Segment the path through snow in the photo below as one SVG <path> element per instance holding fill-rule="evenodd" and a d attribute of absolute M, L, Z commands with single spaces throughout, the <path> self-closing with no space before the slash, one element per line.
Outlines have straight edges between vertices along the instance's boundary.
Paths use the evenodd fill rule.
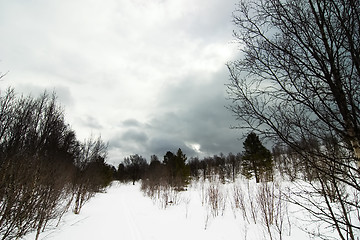
<path fill-rule="evenodd" d="M 68 240 L 77 239 L 97 240 L 101 239 L 142 240 L 166 240 L 203 239 L 211 240 L 254 239 L 264 239 L 264 232 L 256 230 L 246 225 L 241 217 L 234 218 L 234 216 L 230 209 L 224 216 L 219 216 L 216 218 L 210 218 L 205 231 L 205 224 L 208 214 L 205 207 L 202 207 L 199 192 L 195 189 L 182 193 L 184 199 L 179 205 L 171 206 L 166 209 L 162 209 L 149 198 L 144 196 L 140 190 L 140 185 L 130 185 L 114 183 L 106 192 L 98 194 L 85 205 L 78 216 L 69 211 L 63 218 L 59 227 L 46 230 L 45 232 L 40 235 L 40 240 Z M 304 234 L 295 235 L 288 239 L 304 239 Z M 33 240 L 36 234 L 30 234 L 23 240 Z"/>

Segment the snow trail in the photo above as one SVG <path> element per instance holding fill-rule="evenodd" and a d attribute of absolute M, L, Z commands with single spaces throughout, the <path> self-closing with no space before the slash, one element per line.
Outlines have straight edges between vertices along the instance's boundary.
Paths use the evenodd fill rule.
<path fill-rule="evenodd" d="M 190 189 L 186 192 L 181 193 L 181 199 L 178 205 L 172 205 L 165 209 L 163 209 L 149 198 L 144 196 L 140 189 L 140 184 L 138 183 L 134 186 L 130 184 L 122 184 L 115 183 L 104 193 L 99 193 L 85 205 L 79 215 L 75 215 L 70 210 L 63 218 L 58 228 L 50 227 L 44 232 L 40 234 L 40 240 L 76 240 L 80 239 L 95 240 L 101 239 L 122 240 L 172 240 L 195 239 L 219 240 L 223 239 L 230 240 L 240 239 L 255 240 L 260 240 L 264 239 L 260 225 L 246 224 L 241 217 L 235 218 L 231 208 L 227 208 L 224 214 L 215 218 L 210 217 L 206 231 L 204 228 L 205 223 L 204 218 L 208 213 L 207 208 L 202 205 L 200 197 L 196 187 Z M 292 229 L 292 236 L 285 236 L 285 240 L 291 240 L 306 239 L 303 233 Z M 23 240 L 34 240 L 35 233 L 26 236 Z M 244 232 L 244 223 L 246 228 Z"/>
<path fill-rule="evenodd" d="M 122 213 L 123 214 L 122 218 L 126 219 L 126 221 L 128 228 L 126 229 L 130 230 L 131 234 L 131 239 L 134 240 L 142 240 L 144 239 L 139 228 L 139 226 L 136 221 L 133 214 L 132 210 L 134 206 L 131 206 L 131 204 L 129 204 L 129 199 L 126 199 L 127 196 L 126 195 L 122 195 L 119 200 L 121 201 L 122 209 L 123 210 Z"/>

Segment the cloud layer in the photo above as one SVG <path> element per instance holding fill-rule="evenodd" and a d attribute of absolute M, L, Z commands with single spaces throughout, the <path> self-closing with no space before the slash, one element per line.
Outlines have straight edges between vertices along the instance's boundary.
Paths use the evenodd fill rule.
<path fill-rule="evenodd" d="M 0 12 L 0 26 L 3 36 L 0 40 L 0 72 L 9 72 L 0 86 L 1 90 L 11 85 L 18 91 L 36 95 L 44 89 L 55 90 L 66 111 L 66 117 L 81 139 L 93 134 L 101 134 L 103 139 L 109 142 L 109 161 L 116 164 L 126 155 L 137 153 L 149 158 L 151 154 L 163 155 L 169 150 L 176 151 L 180 146 L 188 156 L 241 151 L 237 138 L 238 134 L 228 127 L 234 123 L 232 116 L 224 107 L 227 103 L 224 84 L 228 78 L 225 63 L 236 57 L 236 46 L 230 44 L 232 37 L 231 13 L 235 8 L 236 1 L 206 0 L 130 0 L 73 0 L 55 1 L 35 0 L 33 1 L 10 1 L 3 3 Z"/>

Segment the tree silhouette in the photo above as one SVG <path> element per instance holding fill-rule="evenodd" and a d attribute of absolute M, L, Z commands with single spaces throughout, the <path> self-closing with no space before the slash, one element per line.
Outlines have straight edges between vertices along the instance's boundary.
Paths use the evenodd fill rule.
<path fill-rule="evenodd" d="M 169 173 L 169 181 L 172 186 L 176 186 L 177 187 L 182 188 L 187 181 L 190 174 L 190 169 L 188 165 L 186 163 L 187 158 L 180 148 L 179 148 L 175 156 L 171 151 L 169 151 L 165 154 L 163 162 Z"/>
<path fill-rule="evenodd" d="M 272 157 L 270 151 L 264 147 L 256 134 L 252 132 L 247 137 L 243 144 L 245 149 L 242 161 L 242 173 L 248 178 L 255 177 L 257 183 L 259 183 L 261 179 L 265 176 L 265 172 L 268 176 L 272 176 Z"/>
<path fill-rule="evenodd" d="M 338 231 L 340 239 L 356 239 L 354 232 L 360 229 L 359 221 L 352 223 L 350 215 L 359 211 L 360 203 L 339 191 L 346 186 L 349 192 L 357 194 L 360 190 L 359 176 L 360 144 L 360 1 L 349 0 L 345 1 L 333 0 L 266 0 L 252 1 L 242 0 L 237 6 L 233 19 L 237 28 L 233 34 L 241 47 L 242 59 L 228 63 L 230 78 L 228 92 L 232 102 L 230 109 L 240 122 L 238 128 L 250 130 L 270 138 L 275 142 L 291 149 L 299 155 L 300 161 L 305 163 L 316 174 L 313 174 L 321 184 L 312 191 L 321 193 L 325 203 L 334 200 L 325 194 L 333 187 L 339 190 L 336 195 L 337 208 L 331 204 L 324 207 L 311 212 L 322 221 L 330 223 Z M 342 154 L 311 146 L 311 142 L 315 141 L 324 147 L 328 138 L 334 139 L 332 148 L 341 150 Z M 309 192 L 307 203 L 314 196 Z"/>
<path fill-rule="evenodd" d="M 146 159 L 141 156 L 137 154 L 135 154 L 128 157 L 124 158 L 125 171 L 127 172 L 134 185 L 137 180 L 141 179 L 145 172 L 148 166 Z"/>

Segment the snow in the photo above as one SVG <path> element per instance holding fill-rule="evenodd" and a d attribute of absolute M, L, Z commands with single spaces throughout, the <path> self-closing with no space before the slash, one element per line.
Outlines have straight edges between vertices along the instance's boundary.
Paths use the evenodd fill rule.
<path fill-rule="evenodd" d="M 199 182 L 192 184 L 187 191 L 180 192 L 178 196 L 178 203 L 165 208 L 159 202 L 144 195 L 140 188 L 140 183 L 133 185 L 114 182 L 105 193 L 99 193 L 84 206 L 79 215 L 75 215 L 70 210 L 62 219 L 58 227 L 53 224 L 42 233 L 39 239 L 47 240 L 74 239 L 104 239 L 149 240 L 177 240 L 192 239 L 223 240 L 241 239 L 252 240 L 269 239 L 266 229 L 260 222 L 260 216 L 257 224 L 250 221 L 245 221 L 239 210 L 235 211 L 231 203 L 231 194 L 232 184 L 222 184 L 221 192 L 226 195 L 226 207 L 220 210 L 218 216 L 213 216 L 209 207 L 204 202 L 204 197 L 202 193 L 204 186 Z M 296 240 L 310 239 L 308 234 L 298 228 L 296 219 L 292 217 L 290 225 L 283 234 L 283 239 Z M 36 234 L 29 234 L 23 240 L 33 240 Z M 274 232 L 273 239 L 280 239 Z"/>

